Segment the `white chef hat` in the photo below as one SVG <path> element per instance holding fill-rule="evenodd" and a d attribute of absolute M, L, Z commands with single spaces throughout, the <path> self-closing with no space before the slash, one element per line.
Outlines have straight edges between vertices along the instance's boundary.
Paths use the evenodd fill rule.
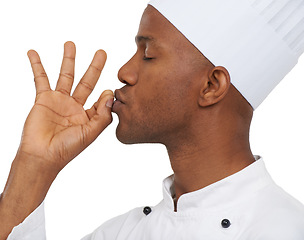
<path fill-rule="evenodd" d="M 229 72 L 232 83 L 251 105 L 255 110 L 272 90 L 296 64 L 299 57 L 304 52 L 304 0 L 152 0 L 148 3 L 154 7 L 165 17 L 206 57 L 215 65 L 225 67 Z"/>

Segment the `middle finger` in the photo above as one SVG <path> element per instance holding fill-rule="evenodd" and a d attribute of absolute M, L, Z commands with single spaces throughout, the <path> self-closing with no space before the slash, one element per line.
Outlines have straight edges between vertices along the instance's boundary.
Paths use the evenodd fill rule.
<path fill-rule="evenodd" d="M 66 42 L 64 45 L 64 54 L 61 67 L 59 78 L 57 83 L 56 90 L 62 92 L 63 94 L 70 95 L 70 94 L 74 80 L 75 61 L 76 49 L 75 44 L 72 42 Z"/>

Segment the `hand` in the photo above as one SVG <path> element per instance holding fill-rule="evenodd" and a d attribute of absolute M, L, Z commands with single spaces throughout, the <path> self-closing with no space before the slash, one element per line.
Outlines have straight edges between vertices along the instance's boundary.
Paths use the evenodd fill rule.
<path fill-rule="evenodd" d="M 47 76 L 42 65 L 38 54 L 31 49 L 28 53 L 34 74 L 36 89 L 36 96 L 35 103 L 26 121 L 24 128 L 20 145 L 15 159 L 12 164 L 11 170 L 5 187 L 0 200 L 0 240 L 6 239 L 13 227 L 22 222 L 44 199 L 52 183 L 61 169 L 90 144 L 112 121 L 111 108 L 113 101 L 113 91 L 107 91 L 103 92 L 97 102 L 88 111 L 83 109 L 84 104 L 94 88 L 97 82 L 106 60 L 106 53 L 101 50 L 97 51 L 87 71 L 82 78 L 71 96 L 70 94 L 74 78 L 75 52 L 76 52 L 75 45 L 71 42 L 67 42 L 64 47 L 64 55 L 59 78 L 57 84 L 55 91 L 51 90 Z"/>
<path fill-rule="evenodd" d="M 111 108 L 113 101 L 113 92 L 108 90 L 103 92 L 97 102 L 89 109 L 85 111 L 83 106 L 96 85 L 106 60 L 106 53 L 101 50 L 97 51 L 88 69 L 78 84 L 71 96 L 70 94 L 74 79 L 74 72 L 76 48 L 72 42 L 67 42 L 64 46 L 64 54 L 59 77 L 55 91 L 51 90 L 47 75 L 42 65 L 38 54 L 33 50 L 28 51 L 28 56 L 31 63 L 35 81 L 36 91 L 36 96 L 35 103 L 26 121 L 23 132 L 20 146 L 17 155 L 23 155 L 28 156 L 42 164 L 48 166 L 58 172 L 76 156 L 98 137 L 97 136 L 112 122 Z"/>

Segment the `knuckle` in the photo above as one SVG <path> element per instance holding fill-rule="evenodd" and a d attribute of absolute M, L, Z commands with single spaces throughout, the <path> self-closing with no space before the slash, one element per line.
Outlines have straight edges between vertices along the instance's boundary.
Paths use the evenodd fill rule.
<path fill-rule="evenodd" d="M 62 57 L 65 59 L 69 59 L 74 61 L 75 59 L 75 57 L 66 56 Z"/>
<path fill-rule="evenodd" d="M 110 114 L 105 114 L 103 117 L 105 124 L 108 125 L 111 123 L 112 123 L 113 119 L 112 115 Z"/>
<path fill-rule="evenodd" d="M 32 62 L 31 64 L 32 66 L 37 65 L 41 65 L 43 63 L 40 61 L 35 61 L 37 62 Z"/>
<path fill-rule="evenodd" d="M 93 65 L 94 64 L 90 64 L 90 68 L 91 67 L 99 72 L 103 71 L 102 70 L 102 69 L 98 67 Z"/>
<path fill-rule="evenodd" d="M 95 102 L 93 106 L 94 109 L 97 113 L 98 103 L 99 102 Z"/>
<path fill-rule="evenodd" d="M 62 93 L 63 94 L 68 95 L 71 93 L 66 90 L 64 89 L 59 89 L 57 91 Z"/>
<path fill-rule="evenodd" d="M 78 83 L 82 85 L 81 86 L 85 87 L 87 89 L 91 92 L 93 91 L 94 87 L 88 83 L 83 81 L 81 81 Z"/>
<path fill-rule="evenodd" d="M 37 74 L 36 73 L 34 77 L 37 78 L 46 77 L 47 76 L 46 72 L 41 72 Z"/>
<path fill-rule="evenodd" d="M 74 79 L 74 75 L 70 73 L 60 73 L 59 75 L 60 77 L 64 77 L 72 80 Z"/>
<path fill-rule="evenodd" d="M 80 98 L 81 97 L 73 96 L 74 100 L 78 103 L 82 105 L 83 105 L 85 101 Z"/>

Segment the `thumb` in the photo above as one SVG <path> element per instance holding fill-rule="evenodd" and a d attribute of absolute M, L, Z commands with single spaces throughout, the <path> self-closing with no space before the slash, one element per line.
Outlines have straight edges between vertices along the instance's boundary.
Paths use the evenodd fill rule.
<path fill-rule="evenodd" d="M 114 100 L 114 93 L 110 90 L 105 90 L 101 95 L 98 101 L 99 103 L 97 109 L 97 115 L 104 116 L 112 116 L 112 115 L 111 114 L 112 111 L 111 111 Z M 111 117 L 111 121 L 112 119 L 112 117 Z"/>
<path fill-rule="evenodd" d="M 98 101 L 98 105 L 96 111 L 96 113 L 84 127 L 87 136 L 88 144 L 92 143 L 100 134 L 112 121 L 112 115 L 111 110 L 114 99 L 114 95 L 112 91 L 110 90 L 105 90 L 101 95 Z"/>

